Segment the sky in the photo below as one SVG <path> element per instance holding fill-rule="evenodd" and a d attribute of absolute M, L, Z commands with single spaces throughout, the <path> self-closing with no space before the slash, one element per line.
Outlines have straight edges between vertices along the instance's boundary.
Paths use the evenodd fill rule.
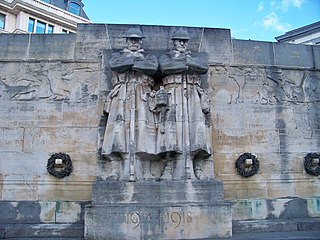
<path fill-rule="evenodd" d="M 320 21 L 320 0 L 82 0 L 85 12 L 93 23 L 122 24 L 162 25 L 167 26 L 182 26 L 199 27 L 222 28 L 231 29 L 231 37 L 238 39 L 276 42 L 275 37 L 283 34 L 289 31 L 315 22 Z"/>

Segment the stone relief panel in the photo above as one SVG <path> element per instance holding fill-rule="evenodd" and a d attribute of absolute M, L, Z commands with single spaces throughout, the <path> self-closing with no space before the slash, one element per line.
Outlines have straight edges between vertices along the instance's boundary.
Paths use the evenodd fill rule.
<path fill-rule="evenodd" d="M 232 104 L 245 103 L 249 103 L 265 105 L 298 103 L 311 103 L 320 102 L 320 72 L 309 70 L 299 70 L 275 68 L 270 68 L 244 67 L 210 66 L 210 81 L 212 88 L 212 96 L 215 96 L 215 101 Z"/>
<path fill-rule="evenodd" d="M 0 68 L 5 70 L 0 73 L 0 100 L 39 100 L 43 99 L 56 100 L 70 100 L 85 101 L 97 99 L 98 95 L 98 87 L 100 75 L 98 64 L 88 63 L 68 63 L 59 61 L 53 62 L 42 61 L 42 62 L 5 62 L 0 63 Z"/>
<path fill-rule="evenodd" d="M 106 65 L 105 71 L 106 81 L 101 86 L 103 96 L 103 91 L 107 92 L 110 76 L 113 87 L 106 97 L 100 97 L 106 100 L 104 109 L 105 119 L 101 121 L 99 133 L 101 156 L 101 169 L 107 169 L 108 162 L 111 162 L 111 173 L 104 177 L 103 170 L 101 176 L 107 180 L 126 180 L 130 181 L 151 180 L 170 180 L 193 179 L 206 180 L 211 179 L 202 168 L 208 165 L 213 169 L 211 145 L 211 127 L 210 100 L 205 90 L 200 86 L 203 78 L 207 84 L 208 56 L 203 52 L 190 52 L 187 47 L 190 39 L 188 32 L 178 28 L 171 38 L 172 42 L 172 49 L 168 52 L 148 52 L 143 49 L 143 42 L 144 36 L 139 28 L 129 28 L 123 37 L 128 45 L 122 50 L 111 53 L 104 51 L 106 55 L 102 57 L 102 63 Z M 159 171 L 153 171 L 157 167 Z M 154 172 L 159 173 L 153 176 Z M 153 163 L 161 162 L 157 165 Z"/>

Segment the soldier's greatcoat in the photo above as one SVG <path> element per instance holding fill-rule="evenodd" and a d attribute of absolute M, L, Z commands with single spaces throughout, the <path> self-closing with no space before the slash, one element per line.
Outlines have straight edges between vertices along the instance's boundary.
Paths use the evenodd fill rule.
<path fill-rule="evenodd" d="M 125 49 L 123 51 L 113 54 L 109 60 L 110 67 L 113 73 L 112 80 L 114 86 L 110 93 L 106 104 L 105 111 L 109 113 L 102 149 L 102 155 L 109 156 L 113 154 L 125 153 L 129 153 L 130 149 L 130 140 L 133 135 L 133 149 L 134 153 L 139 153 L 155 154 L 155 137 L 156 133 L 153 113 L 149 109 L 148 102 L 148 98 L 154 84 L 154 80 L 152 76 L 156 71 L 158 67 L 158 61 L 156 56 L 147 54 L 142 50 L 135 52 Z M 134 131 L 130 132 L 130 123 L 134 122 Z"/>
<path fill-rule="evenodd" d="M 182 153 L 184 150 L 192 159 L 197 158 L 205 158 L 209 157 L 211 153 L 210 119 L 208 112 L 210 112 L 208 98 L 204 91 L 200 86 L 200 74 L 205 74 L 208 70 L 208 66 L 207 59 L 201 55 L 195 55 L 188 53 L 182 54 L 172 49 L 168 54 L 164 55 L 159 58 L 160 69 L 164 76 L 163 81 L 163 85 L 168 94 L 169 98 L 168 110 L 164 119 L 165 134 L 158 134 L 157 143 L 158 148 L 156 152 L 161 153 L 171 152 Z"/>

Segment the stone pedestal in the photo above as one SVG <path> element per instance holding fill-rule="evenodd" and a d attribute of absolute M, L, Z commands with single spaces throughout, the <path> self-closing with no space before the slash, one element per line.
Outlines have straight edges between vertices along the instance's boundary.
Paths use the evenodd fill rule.
<path fill-rule="evenodd" d="M 93 200 L 92 205 L 86 208 L 85 219 L 85 239 L 198 239 L 220 237 L 230 237 L 232 234 L 232 227 L 231 204 L 223 202 L 223 186 L 221 182 L 216 180 L 204 181 L 188 181 L 171 181 L 149 182 L 145 181 L 137 182 L 107 181 L 97 181 L 93 187 Z"/>

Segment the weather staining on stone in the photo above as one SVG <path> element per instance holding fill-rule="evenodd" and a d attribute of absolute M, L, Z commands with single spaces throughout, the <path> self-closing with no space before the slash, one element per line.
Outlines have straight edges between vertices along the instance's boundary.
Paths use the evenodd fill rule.
<path fill-rule="evenodd" d="M 171 39 L 174 47 L 171 51 L 159 58 L 160 69 L 163 75 L 163 91 L 166 91 L 168 95 L 168 109 L 161 118 L 160 128 L 157 135 L 157 153 L 161 155 L 165 162 L 165 167 L 161 177 L 163 179 L 209 179 L 203 172 L 201 168 L 201 164 L 203 160 L 208 159 L 211 155 L 211 136 L 210 113 L 210 107 L 209 100 L 204 90 L 200 86 L 200 75 L 205 74 L 208 70 L 208 64 L 206 56 L 200 53 L 196 54 L 192 53 L 187 49 L 189 38 L 188 33 L 180 27 L 173 35 Z"/>
<path fill-rule="evenodd" d="M 39 100 L 43 99 L 56 100 L 89 100 L 98 96 L 98 85 L 96 80 L 98 80 L 98 68 L 94 64 L 68 63 L 63 63 L 59 61 L 53 62 L 13 63 L 1 63 L 2 67 L 7 70 L 0 73 L 0 100 Z"/>
<path fill-rule="evenodd" d="M 113 74 L 112 78 L 113 88 L 108 96 L 105 106 L 105 112 L 108 113 L 108 117 L 102 149 L 102 155 L 111 160 L 112 171 L 106 180 L 112 180 L 123 179 L 131 181 L 140 180 L 147 180 L 155 178 L 150 174 L 150 161 L 155 159 L 156 148 L 155 141 L 156 130 L 153 113 L 149 110 L 149 100 L 154 82 L 153 75 L 158 68 L 158 60 L 156 56 L 147 53 L 141 48 L 143 36 L 139 29 L 132 28 L 127 31 L 124 37 L 128 46 L 120 52 L 114 53 L 109 60 L 109 64 Z"/>
<path fill-rule="evenodd" d="M 249 103 L 265 105 L 269 105 L 285 103 L 288 104 L 292 103 L 296 104 L 303 103 L 311 103 L 320 102 L 320 76 L 316 71 L 310 70 L 299 70 L 293 71 L 289 69 L 284 69 L 277 67 L 259 68 L 261 67 L 230 67 L 230 69 L 226 69 L 224 73 L 217 67 L 213 66 L 210 70 L 214 85 L 223 85 L 224 79 L 230 79 L 233 83 L 232 90 L 229 85 L 228 89 L 224 88 L 220 89 L 220 93 L 215 92 L 214 94 L 220 98 L 218 99 L 225 99 L 230 103 Z"/>
<path fill-rule="evenodd" d="M 112 54 L 109 60 L 109 64 L 113 74 L 112 78 L 113 88 L 108 95 L 104 110 L 108 115 L 101 154 L 107 159 L 111 161 L 111 172 L 105 179 L 110 180 L 127 180 L 131 181 L 156 179 L 164 180 L 199 179 L 204 180 L 213 177 L 204 175 L 202 167 L 204 162 L 212 162 L 211 155 L 211 140 L 210 107 L 209 99 L 204 90 L 200 87 L 202 75 L 207 73 L 208 67 L 207 55 L 203 53 L 191 53 L 187 48 L 189 37 L 188 33 L 182 29 L 178 29 L 172 37 L 174 49 L 159 58 L 160 65 L 156 56 L 148 54 L 141 48 L 143 36 L 139 29 L 129 29 L 125 35 L 128 47 L 119 52 Z M 158 90 L 154 90 L 154 81 L 153 77 L 159 66 L 162 74 L 162 84 Z M 157 169 L 160 175 L 152 176 L 150 161 L 159 161 L 163 163 L 163 169 Z"/>

